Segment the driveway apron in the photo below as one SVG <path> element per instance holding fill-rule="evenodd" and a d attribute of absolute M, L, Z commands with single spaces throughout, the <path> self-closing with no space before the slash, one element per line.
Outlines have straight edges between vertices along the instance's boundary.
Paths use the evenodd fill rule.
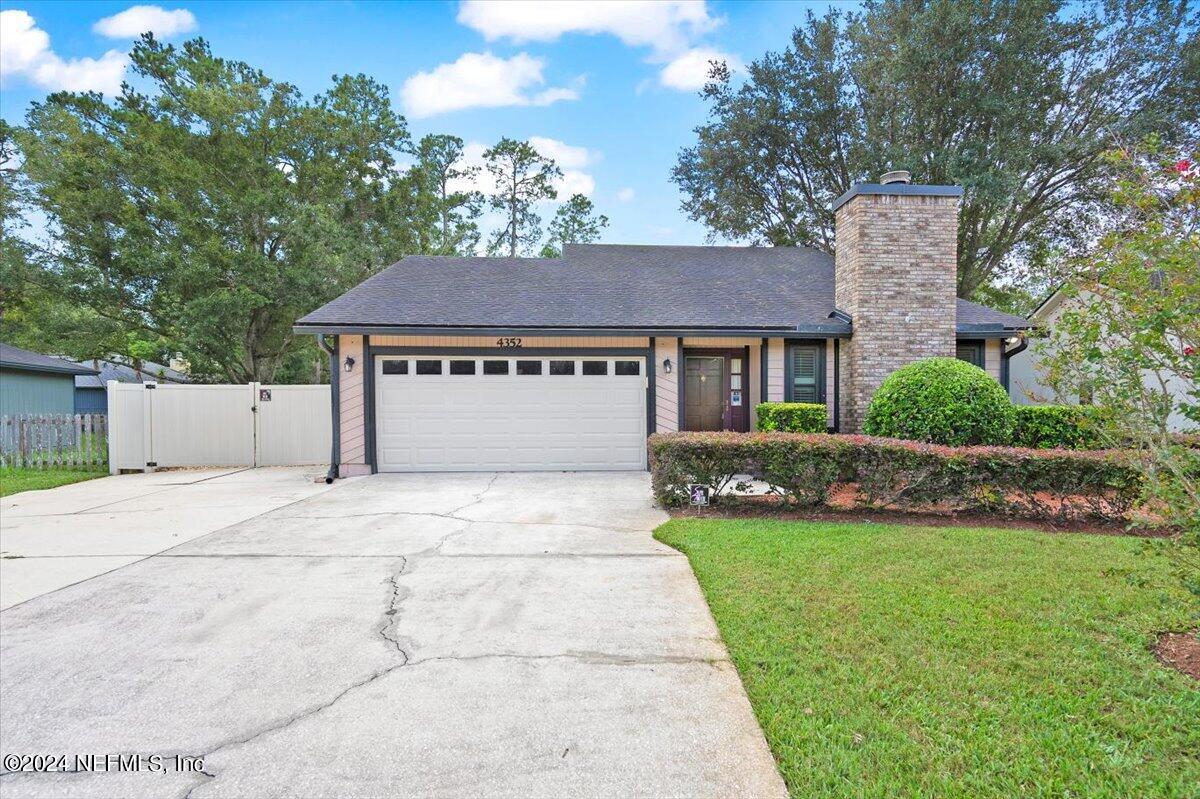
<path fill-rule="evenodd" d="M 0 744 L 3 753 L 107 756 L 108 767 L 61 773 L 3 773 L 3 796 L 351 797 L 396 796 L 766 797 L 786 795 L 778 772 L 686 559 L 649 535 L 667 517 L 652 506 L 645 473 L 503 474 L 382 475 L 351 481 L 103 575 L 25 602 L 0 613 Z M 158 769 L 112 758 L 138 754 Z"/>

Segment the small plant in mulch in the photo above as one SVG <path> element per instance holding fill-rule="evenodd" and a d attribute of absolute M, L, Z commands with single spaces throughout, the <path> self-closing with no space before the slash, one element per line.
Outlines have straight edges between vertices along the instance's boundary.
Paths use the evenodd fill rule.
<path fill-rule="evenodd" d="M 1153 650 L 1158 660 L 1165 665 L 1193 678 L 1200 681 L 1200 629 L 1189 632 L 1164 632 L 1159 635 Z"/>

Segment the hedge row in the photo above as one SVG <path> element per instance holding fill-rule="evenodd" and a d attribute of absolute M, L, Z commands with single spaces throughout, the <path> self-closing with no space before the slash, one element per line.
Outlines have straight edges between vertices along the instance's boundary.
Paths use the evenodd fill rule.
<path fill-rule="evenodd" d="M 762 480 L 789 505 L 816 506 L 827 502 L 835 488 L 854 489 L 839 496 L 853 495 L 853 506 L 918 511 L 981 511 L 1052 520 L 1085 518 L 1120 519 L 1137 501 L 1144 485 L 1141 470 L 1130 453 L 1115 451 L 1038 450 L 1001 447 L 950 447 L 866 436 L 775 433 L 665 433 L 652 435 L 649 442 L 654 494 L 665 507 L 686 505 L 689 484 L 709 485 L 714 502 L 735 501 L 735 496 L 721 493 L 747 479 Z"/>
<path fill-rule="evenodd" d="M 1016 414 L 1012 440 L 1014 446 L 1033 449 L 1052 448 L 1079 449 L 1095 449 L 1101 446 L 1099 431 L 1104 420 L 1103 412 L 1093 406 L 1067 405 L 1018 405 L 1013 407 Z"/>
<path fill-rule="evenodd" d="M 827 429 L 828 410 L 824 404 L 786 402 L 763 402 L 756 406 L 756 426 L 759 431 L 767 432 L 824 433 Z"/>

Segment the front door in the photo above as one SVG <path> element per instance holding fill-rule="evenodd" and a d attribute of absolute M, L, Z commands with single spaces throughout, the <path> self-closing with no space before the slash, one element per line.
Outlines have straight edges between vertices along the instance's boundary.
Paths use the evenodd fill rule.
<path fill-rule="evenodd" d="M 725 375 L 725 358 L 721 356 L 685 356 L 685 429 L 695 431 L 714 431 L 724 429 L 725 405 L 727 394 Z"/>

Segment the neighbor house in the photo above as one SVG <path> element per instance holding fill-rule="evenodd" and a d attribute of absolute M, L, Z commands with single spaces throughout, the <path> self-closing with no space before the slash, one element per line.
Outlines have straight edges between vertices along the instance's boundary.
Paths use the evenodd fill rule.
<path fill-rule="evenodd" d="M 43 414 L 73 414 L 75 410 L 75 377 L 80 376 L 94 376 L 98 371 L 66 360 L 0 343 L 0 415 Z"/>
<path fill-rule="evenodd" d="M 106 360 L 93 360 L 88 363 L 96 370 L 93 374 L 80 375 L 75 378 L 74 400 L 76 413 L 107 413 L 107 382 L 112 381 L 123 383 L 140 383 L 149 382 L 182 384 L 192 382 L 187 374 L 170 367 L 147 361 L 142 361 L 139 368 L 121 362 Z"/>
<path fill-rule="evenodd" d="M 1035 405 L 1079 402 L 1076 396 L 1059 396 L 1048 384 L 1045 360 L 1054 350 L 1053 338 L 1031 338 L 1030 346 L 1012 357 L 1010 364 L 1011 375 L 1008 387 L 1013 403 Z M 1147 386 L 1155 390 L 1164 390 L 1170 393 L 1175 403 L 1175 409 L 1168 418 L 1168 426 L 1175 432 L 1195 431 L 1196 425 L 1181 412 L 1179 405 L 1183 402 L 1195 402 L 1197 394 L 1197 378 L 1164 371 L 1161 375 L 1146 372 L 1144 380 Z M 1052 330 L 1063 312 L 1072 307 L 1079 308 L 1079 302 L 1060 289 L 1056 289 L 1035 308 L 1029 318 L 1032 325 L 1042 331 Z"/>
<path fill-rule="evenodd" d="M 831 430 L 859 431 L 869 399 L 885 377 L 901 365 L 930 356 L 966 357 L 1003 382 L 1009 342 L 1028 326 L 1027 320 L 956 298 L 956 237 L 960 187 L 910 184 L 902 179 L 855 186 L 835 202 L 837 258 L 811 249 L 567 244 L 560 259 L 409 256 L 296 322 L 296 332 L 318 334 L 332 351 L 336 461 L 343 476 L 385 471 L 643 469 L 646 465 L 646 435 L 658 431 L 752 430 L 756 404 L 764 400 L 824 403 Z"/>

